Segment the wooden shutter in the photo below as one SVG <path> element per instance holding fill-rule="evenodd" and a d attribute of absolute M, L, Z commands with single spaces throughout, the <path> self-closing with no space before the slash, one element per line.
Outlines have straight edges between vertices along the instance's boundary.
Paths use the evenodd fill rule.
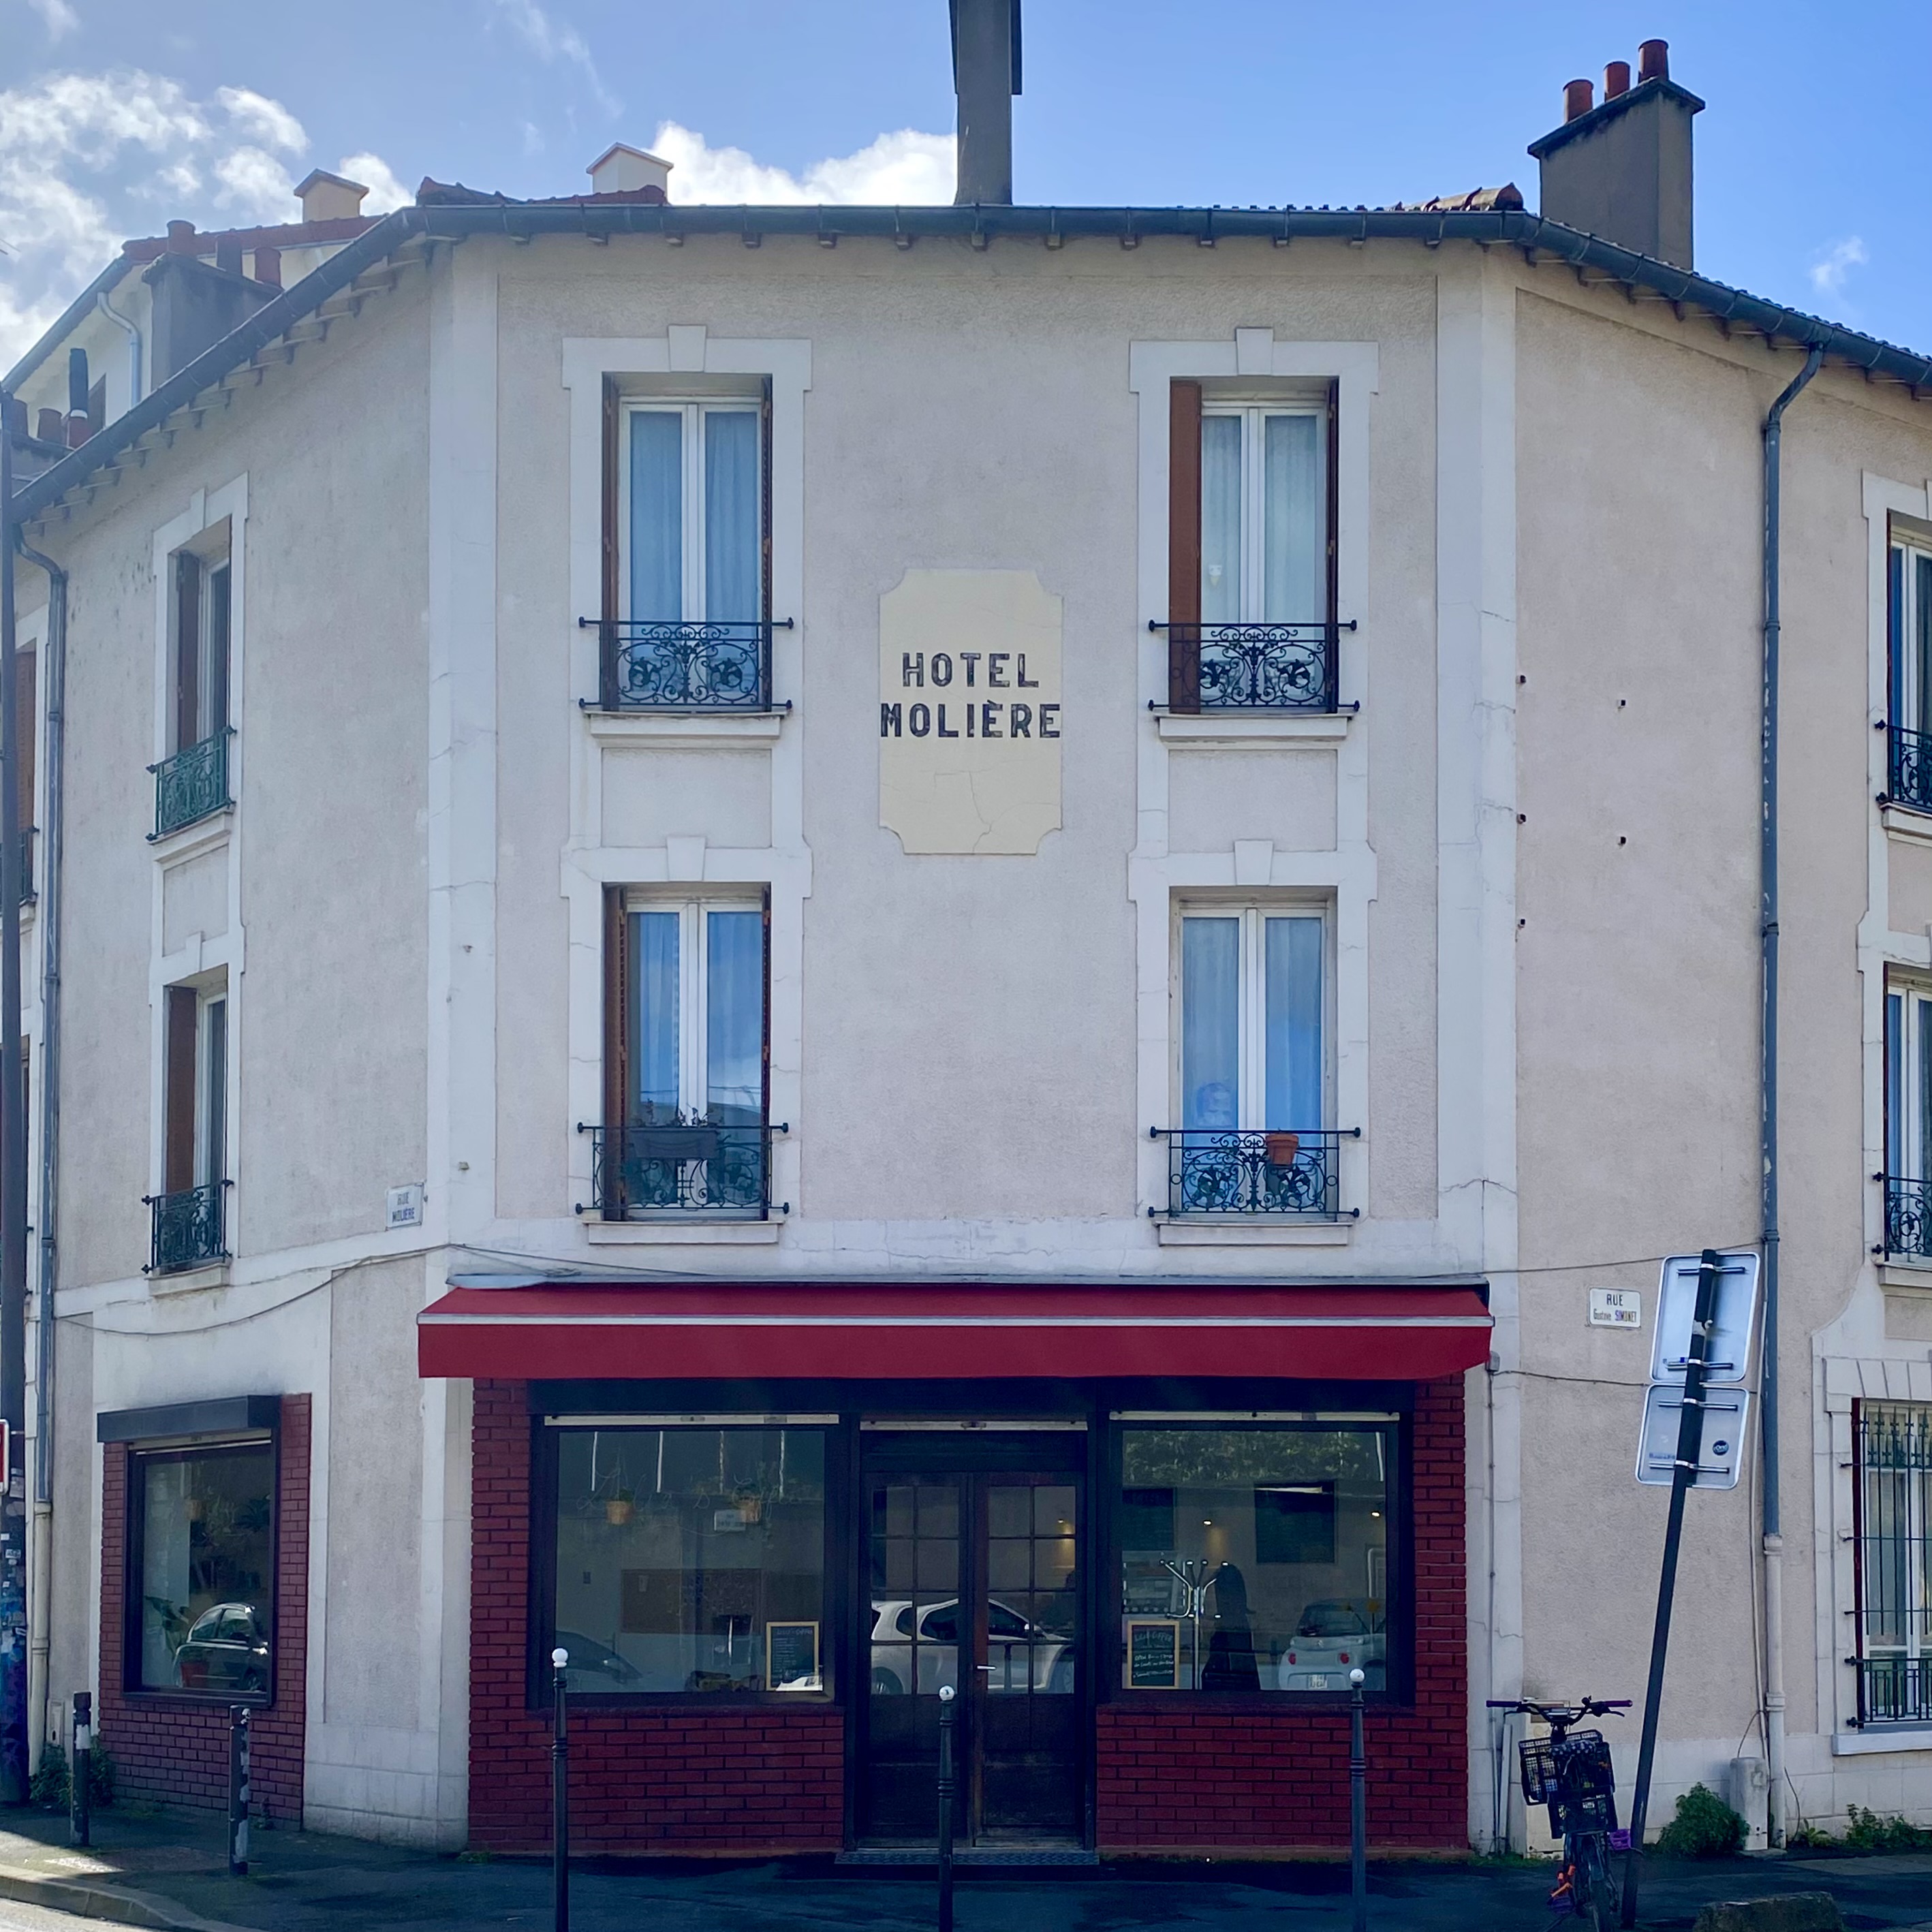
<path fill-rule="evenodd" d="M 599 1177 L 604 1210 L 608 1215 L 620 1216 L 622 1211 L 621 1142 L 622 1129 L 628 1120 L 628 1096 L 629 1092 L 628 928 L 623 886 L 608 885 L 604 891 L 603 922 L 604 1022 L 603 1172 Z"/>
<path fill-rule="evenodd" d="M 208 608 L 207 623 L 208 645 L 206 669 L 208 687 L 210 735 L 225 730 L 229 722 L 229 692 L 232 609 L 232 567 L 224 565 L 208 574 L 206 588 Z"/>
<path fill-rule="evenodd" d="M 172 1193 L 194 1185 L 197 995 L 191 987 L 170 986 L 165 992 L 164 1192 Z"/>
<path fill-rule="evenodd" d="M 620 613 L 619 568 L 620 549 L 619 524 L 620 403 L 618 391 L 614 379 L 605 377 L 602 392 L 602 617 L 607 621 L 616 620 Z"/>
<path fill-rule="evenodd" d="M 176 556 L 176 641 L 175 658 L 175 750 L 184 749 L 199 742 L 201 568 L 200 560 L 184 551 Z"/>
<path fill-rule="evenodd" d="M 18 754 L 16 794 L 20 825 L 23 830 L 32 826 L 34 815 L 37 704 L 36 654 L 29 650 L 16 654 L 16 712 Z"/>
<path fill-rule="evenodd" d="M 1174 380 L 1171 386 L 1169 438 L 1168 709 L 1174 712 L 1197 712 L 1200 710 L 1199 629 L 1201 610 L 1202 479 L 1202 385 L 1196 380 Z"/>

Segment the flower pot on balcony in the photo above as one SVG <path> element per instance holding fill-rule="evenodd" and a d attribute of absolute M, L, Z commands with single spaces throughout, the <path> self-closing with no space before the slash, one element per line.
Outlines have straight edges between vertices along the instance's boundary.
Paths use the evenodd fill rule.
<path fill-rule="evenodd" d="M 1264 1158 L 1271 1166 L 1283 1168 L 1292 1167 L 1298 1157 L 1300 1149 L 1300 1137 L 1296 1132 L 1268 1132 L 1264 1136 Z"/>

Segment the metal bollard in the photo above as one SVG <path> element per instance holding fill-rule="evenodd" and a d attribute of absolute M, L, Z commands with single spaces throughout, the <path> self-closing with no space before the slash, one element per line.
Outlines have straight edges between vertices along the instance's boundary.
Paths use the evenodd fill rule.
<path fill-rule="evenodd" d="M 568 1932 L 569 1915 L 568 1857 L 568 1853 L 567 1699 L 568 1651 L 560 1646 L 552 1652 L 554 1702 L 553 1778 L 554 1788 L 554 1932 Z"/>
<path fill-rule="evenodd" d="M 230 1706 L 230 1746 L 229 1791 L 229 1868 L 232 1876 L 247 1876 L 249 1867 L 249 1816 L 250 1804 L 250 1710 L 247 1706 Z"/>
<path fill-rule="evenodd" d="M 940 1689 L 938 1793 L 938 1932 L 953 1932 L 953 1814 L 955 1793 L 954 1751 L 955 1690 L 948 1685 Z"/>
<path fill-rule="evenodd" d="M 1366 1874 L 1366 1763 L 1364 1731 L 1365 1672 L 1358 1667 L 1350 1671 L 1351 1696 L 1350 1795 L 1351 1834 L 1350 1858 L 1353 1932 L 1367 1932 L 1367 1894 Z"/>
<path fill-rule="evenodd" d="M 91 1765 L 92 1736 L 92 1693 L 76 1691 L 73 1698 L 70 1748 L 69 1755 L 70 1844 L 83 1848 L 91 1844 Z"/>

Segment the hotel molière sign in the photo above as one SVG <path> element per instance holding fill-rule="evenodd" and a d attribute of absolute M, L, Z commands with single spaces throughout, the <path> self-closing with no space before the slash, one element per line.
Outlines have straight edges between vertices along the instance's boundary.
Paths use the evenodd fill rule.
<path fill-rule="evenodd" d="M 1031 571 L 912 569 L 880 600 L 880 822 L 898 835 L 907 854 L 1034 854 L 1044 834 L 1060 826 L 1061 598 L 1045 590 Z"/>

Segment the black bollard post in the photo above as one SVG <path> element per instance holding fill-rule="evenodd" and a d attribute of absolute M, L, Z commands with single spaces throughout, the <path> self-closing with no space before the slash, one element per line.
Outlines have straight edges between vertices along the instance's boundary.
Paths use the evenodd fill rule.
<path fill-rule="evenodd" d="M 940 1689 L 938 1793 L 938 1932 L 953 1932 L 953 1814 L 955 1793 L 954 1750 L 954 1689 L 948 1685 Z"/>
<path fill-rule="evenodd" d="M 554 1932 L 568 1932 L 569 1915 L 568 1858 L 568 1794 L 567 1681 L 568 1651 L 560 1646 L 552 1652 L 554 1702 L 553 1778 L 554 1789 Z"/>
<path fill-rule="evenodd" d="M 1366 1873 L 1366 1764 L 1364 1727 L 1365 1672 L 1358 1667 L 1350 1672 L 1351 1694 L 1350 1798 L 1351 1838 L 1350 1849 L 1352 1932 L 1366 1932 L 1368 1920 Z"/>
<path fill-rule="evenodd" d="M 70 1843 L 76 1846 L 86 1847 L 91 1844 L 91 1773 L 92 1717 L 91 1693 L 77 1691 L 73 1699 L 70 1749 L 69 1756 Z"/>
<path fill-rule="evenodd" d="M 250 1786 L 249 1707 L 239 1705 L 231 1706 L 229 1795 L 229 1868 L 232 1876 L 246 1876 L 248 1871 Z"/>

